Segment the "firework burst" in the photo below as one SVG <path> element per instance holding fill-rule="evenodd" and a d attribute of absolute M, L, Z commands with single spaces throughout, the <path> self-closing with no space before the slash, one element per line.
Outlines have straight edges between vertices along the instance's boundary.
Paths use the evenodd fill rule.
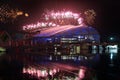
<path fill-rule="evenodd" d="M 23 30 L 29 30 L 27 31 L 36 29 L 40 28 L 51 27 L 65 25 L 79 25 L 83 24 L 83 18 L 81 16 L 81 12 L 80 14 L 76 13 L 74 13 L 71 11 L 58 11 L 56 12 L 52 10 L 53 11 L 47 11 L 49 10 L 45 11 L 45 12 L 42 17 L 44 17 L 41 19 L 44 19 L 44 22 L 37 22 L 36 24 L 32 24 L 24 26 L 23 25 Z"/>
<path fill-rule="evenodd" d="M 29 31 L 30 29 L 30 31 L 33 30 L 41 28 L 52 27 L 56 26 L 69 25 L 81 25 L 86 24 L 83 22 L 85 22 L 90 25 L 94 23 L 95 18 L 96 14 L 94 10 L 88 10 L 83 13 L 75 13 L 71 11 L 53 11 L 55 10 L 50 11 L 46 10 L 45 13 L 44 12 L 41 19 L 43 19 L 42 22 L 38 22 L 35 24 L 31 24 L 24 26 L 23 25 L 23 30 Z M 81 15 L 84 14 L 84 17 Z M 28 16 L 27 13 L 26 16 Z"/>
<path fill-rule="evenodd" d="M 17 9 L 12 9 L 7 5 L 0 5 L 0 22 L 7 22 L 15 20 L 18 16 L 23 15 L 23 12 Z"/>
<path fill-rule="evenodd" d="M 84 20 L 87 24 L 92 25 L 94 23 L 96 15 L 95 11 L 92 9 L 93 10 L 88 10 L 84 12 L 85 17 Z"/>

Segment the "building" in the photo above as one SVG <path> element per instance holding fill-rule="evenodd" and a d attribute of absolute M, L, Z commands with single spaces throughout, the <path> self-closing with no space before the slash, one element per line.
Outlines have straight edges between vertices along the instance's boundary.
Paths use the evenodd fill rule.
<path fill-rule="evenodd" d="M 88 43 L 99 43 L 100 41 L 100 36 L 96 29 L 90 26 L 85 25 L 84 20 L 84 19 L 81 15 L 81 14 L 70 12 L 72 11 L 59 11 L 57 12 L 51 11 L 44 15 L 44 17 L 45 21 L 41 22 L 38 22 L 34 24 L 31 24 L 23 26 L 23 29 L 22 29 L 25 34 L 23 34 L 23 40 L 17 41 L 16 43 L 14 42 L 16 46 L 21 46 L 21 45 L 29 47 L 29 52 L 33 52 L 31 51 L 47 54 L 80 54 L 81 50 L 83 49 L 87 49 L 89 48 Z M 19 34 L 19 37 L 18 36 L 18 34 L 16 38 L 20 38 L 21 38 Z M 84 53 L 88 53 L 86 52 L 81 52 Z M 20 39 L 16 39 L 18 40 Z M 28 50 L 27 51 L 28 53 Z"/>
<path fill-rule="evenodd" d="M 90 43 L 94 42 L 99 43 L 100 41 L 100 36 L 96 29 L 90 26 L 84 26 L 76 25 L 78 26 L 70 25 L 64 25 L 66 26 L 53 27 L 46 29 L 37 34 L 36 33 L 33 37 L 33 42 L 38 43 L 42 43 L 40 42 L 45 43 L 78 43 L 83 42 L 87 43 L 91 42 Z"/>

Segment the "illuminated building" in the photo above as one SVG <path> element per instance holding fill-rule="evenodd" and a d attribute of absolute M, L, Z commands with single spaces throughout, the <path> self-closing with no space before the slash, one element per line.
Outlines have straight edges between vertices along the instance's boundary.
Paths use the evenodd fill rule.
<path fill-rule="evenodd" d="M 29 52 L 33 51 L 38 52 L 50 54 L 60 55 L 63 54 L 80 54 L 82 48 L 83 49 L 88 49 L 89 48 L 88 43 L 99 43 L 100 41 L 100 36 L 96 29 L 92 27 L 87 25 L 84 23 L 84 19 L 81 15 L 81 12 L 80 14 L 74 13 L 70 11 L 62 11 L 57 12 L 51 11 L 52 12 L 47 12 L 43 19 L 45 19 L 41 22 L 38 22 L 34 24 L 31 24 L 23 26 L 22 29 L 26 34 L 22 37 L 24 37 L 24 39 L 21 43 L 24 45 L 30 46 L 34 46 L 34 50 L 33 48 L 30 48 Z M 86 54 L 87 52 L 87 50 L 85 52 L 81 52 Z M 35 48 L 36 47 L 38 48 Z"/>
<path fill-rule="evenodd" d="M 81 14 L 82 13 L 77 14 L 79 13 L 74 13 L 70 11 L 57 11 L 59 12 L 52 11 L 48 11 L 48 13 L 47 11 L 45 15 L 44 13 L 44 17 L 45 21 L 41 22 L 37 22 L 36 24 L 32 24 L 24 26 L 23 25 L 23 30 L 30 33 L 29 37 L 30 36 L 31 36 L 33 40 L 33 43 L 70 43 L 87 42 L 98 42 L 96 43 L 100 42 L 100 38 L 99 34 L 93 27 L 85 25 L 84 23 L 84 19 Z"/>
<path fill-rule="evenodd" d="M 39 43 L 39 42 L 42 43 L 40 42 L 49 43 L 55 43 L 53 42 L 60 43 L 71 43 L 86 42 L 98 42 L 96 43 L 100 42 L 100 38 L 99 34 L 94 28 L 89 26 L 90 27 L 86 26 L 79 26 L 81 25 L 76 26 L 70 25 L 65 25 L 67 26 L 53 27 L 52 27 L 42 31 L 38 34 L 34 35 L 34 39 L 33 37 L 34 41 L 35 41 Z"/>

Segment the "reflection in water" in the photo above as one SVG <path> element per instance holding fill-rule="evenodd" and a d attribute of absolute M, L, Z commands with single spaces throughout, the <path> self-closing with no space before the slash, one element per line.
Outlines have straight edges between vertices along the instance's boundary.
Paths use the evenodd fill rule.
<path fill-rule="evenodd" d="M 88 61 L 90 61 L 95 57 L 93 56 L 74 55 L 66 55 L 52 56 L 54 55 L 46 56 L 42 56 L 43 59 L 40 58 L 40 60 L 38 56 L 36 57 L 34 57 L 31 55 L 32 58 L 30 59 L 36 60 L 31 64 L 32 63 L 28 64 L 24 64 L 28 66 L 29 67 L 24 66 L 23 70 L 23 74 L 29 74 L 29 76 L 34 77 L 35 77 L 40 80 L 44 78 L 44 80 L 55 80 L 55 79 L 58 80 L 77 80 L 78 77 L 79 79 L 80 80 L 80 78 L 84 78 L 83 75 L 86 77 L 86 71 L 88 74 L 88 72 L 92 74 L 91 71 L 90 71 L 86 68 L 90 68 L 89 65 Z M 95 77 L 89 74 L 92 78 Z M 80 66 L 84 66 L 85 67 L 80 67 Z M 50 79 L 50 78 L 54 78 L 54 79 Z M 82 71 L 87 70 L 84 72 Z"/>
<path fill-rule="evenodd" d="M 16 54 L 7 54 L 7 58 L 6 58 L 8 61 L 7 65 L 17 64 L 17 65 L 19 64 L 18 62 L 22 63 L 22 74 L 24 79 L 20 79 L 23 80 L 25 80 L 25 78 L 28 80 L 32 80 L 31 79 L 32 78 L 37 78 L 33 80 L 85 80 L 93 80 L 94 77 L 94 80 L 102 80 L 104 79 L 95 79 L 96 75 L 99 78 L 99 75 L 103 75 L 101 76 L 100 76 L 101 78 L 104 74 L 106 74 L 105 76 L 110 74 L 110 76 L 114 74 L 113 73 L 114 71 L 111 70 L 111 66 L 113 68 L 115 66 L 115 62 L 116 63 L 118 67 L 120 64 L 117 63 L 115 59 L 116 57 L 120 58 L 119 57 L 117 53 L 118 53 L 118 47 L 114 46 L 110 47 L 105 47 L 105 53 L 103 53 L 103 49 L 101 45 L 99 48 L 95 47 L 95 49 L 92 49 L 90 55 L 89 55 L 86 53 L 90 51 L 84 50 L 86 51 L 81 51 L 81 53 L 83 52 L 84 54 L 65 55 L 48 55 L 44 56 L 37 54 L 30 54 L 26 53 Z M 27 75 L 29 77 L 24 77 Z M 101 62 L 98 61 L 101 59 Z M 99 52 L 100 54 L 97 53 Z M 17 61 L 16 63 L 14 62 Z M 7 69 L 6 71 L 8 72 Z M 27 79 L 28 78 L 31 78 L 29 79 Z M 110 79 L 105 79 L 108 80 Z M 118 63 L 119 61 L 118 59 Z M 108 70 L 109 72 L 107 72 Z M 110 71 L 111 73 L 109 73 Z M 117 80 L 116 78 L 115 80 Z M 101 54 L 102 53 L 104 54 Z M 12 64 L 11 63 L 12 61 Z M 107 66 L 108 65 L 110 66 Z M 96 74 L 95 73 L 96 71 Z"/>
<path fill-rule="evenodd" d="M 110 58 L 112 61 L 113 57 L 113 53 L 110 53 Z"/>
<path fill-rule="evenodd" d="M 78 80 L 82 80 L 85 76 L 86 68 L 84 67 L 80 69 L 78 75 Z"/>
<path fill-rule="evenodd" d="M 66 61 L 71 60 L 75 61 L 88 60 L 93 59 L 89 57 L 94 57 L 92 55 L 88 56 L 82 55 L 67 55 L 55 56 L 51 55 L 47 57 L 44 59 L 51 61 L 60 61 L 61 60 Z"/>
<path fill-rule="evenodd" d="M 0 56 L 1 56 L 6 53 L 4 52 L 0 52 Z"/>
<path fill-rule="evenodd" d="M 70 55 L 71 56 L 67 55 L 63 55 L 62 57 L 61 55 L 61 60 L 75 60 L 73 61 L 80 60 L 87 60 L 88 59 L 87 56 L 84 56 L 80 55 L 82 56 L 78 55 L 74 56 Z"/>
<path fill-rule="evenodd" d="M 101 53 L 103 52 L 103 48 L 99 48 L 99 50 L 100 51 L 97 51 L 98 49 L 93 49 L 93 53 L 98 55 L 96 56 L 98 57 L 92 56 L 76 55 L 65 55 L 53 56 L 51 55 L 44 58 L 46 59 L 43 59 L 48 61 L 46 62 L 51 62 L 51 64 L 49 63 L 46 64 L 50 64 L 43 67 L 45 68 L 40 68 L 40 66 L 37 70 L 37 68 L 25 68 L 24 66 L 23 71 L 23 73 L 27 74 L 25 73 L 32 75 L 30 76 L 35 76 L 39 79 L 42 78 L 47 79 L 49 80 L 51 75 L 51 78 L 52 76 L 51 80 L 55 80 L 55 79 L 58 80 L 81 80 L 85 79 L 88 80 L 92 80 L 94 78 L 96 80 L 96 75 L 94 75 L 94 70 L 93 72 L 88 70 L 88 66 L 84 66 L 84 68 L 80 68 L 81 64 L 82 63 L 86 63 L 87 60 L 88 63 L 87 64 L 94 64 L 95 66 L 95 60 L 96 62 L 99 60 L 97 60 L 99 55 L 102 55 Z M 111 61 L 110 64 L 108 61 L 108 64 L 113 65 L 114 65 L 114 61 L 113 61 L 116 56 L 118 52 L 118 48 L 113 47 L 111 48 L 107 48 L 107 46 L 105 51 Z M 108 69 L 103 66 L 103 70 L 99 68 L 101 72 L 102 71 L 104 70 L 104 68 L 106 69 Z M 104 56 L 103 58 L 106 58 L 107 61 L 107 57 L 103 55 Z M 96 54 L 98 53 L 96 52 L 100 52 L 100 54 Z M 93 68 L 93 65 L 90 67 Z M 94 60 L 93 62 L 90 61 Z M 39 61 L 38 58 L 37 60 Z M 74 67 L 72 66 L 75 65 Z M 104 63 L 103 61 L 102 63 Z M 53 77 L 54 79 L 52 79 Z M 51 67 L 48 67 L 49 66 Z"/>
<path fill-rule="evenodd" d="M 30 78 L 35 77 L 39 80 L 43 79 L 46 80 L 84 80 L 82 79 L 92 80 L 94 78 L 93 74 L 87 67 L 83 66 L 79 67 L 79 69 L 75 70 L 66 70 L 68 69 L 65 70 L 61 69 L 65 67 L 65 66 L 64 64 L 62 68 L 62 65 L 60 68 L 60 66 L 57 68 L 50 67 L 52 68 L 50 68 L 46 67 L 42 68 L 34 66 L 24 67 L 23 70 L 23 75 L 28 74 L 30 75 L 28 76 L 32 77 Z M 70 65 L 68 68 L 71 67 Z M 59 65 L 61 64 L 56 64 Z"/>
<path fill-rule="evenodd" d="M 113 58 L 114 60 L 117 55 L 118 51 L 118 45 L 109 45 L 107 46 L 106 47 L 106 53 L 109 53 L 110 57 L 110 66 L 114 66 Z"/>
<path fill-rule="evenodd" d="M 59 69 L 54 68 L 52 69 L 46 69 L 48 68 L 44 69 L 40 68 L 35 67 L 37 68 L 30 66 L 28 67 L 24 67 L 23 70 L 23 74 L 29 74 L 29 75 L 37 77 L 39 79 L 40 78 L 44 78 L 50 76 L 52 77 L 53 76 L 60 71 L 59 70 Z"/>

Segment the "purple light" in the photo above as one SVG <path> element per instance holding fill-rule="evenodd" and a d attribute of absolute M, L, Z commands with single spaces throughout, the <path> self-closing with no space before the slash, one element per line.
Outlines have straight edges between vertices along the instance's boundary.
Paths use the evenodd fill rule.
<path fill-rule="evenodd" d="M 80 16 L 81 12 L 80 14 L 71 12 L 72 11 L 63 11 L 59 12 L 61 11 L 56 12 L 52 11 L 48 11 L 44 16 L 44 17 L 46 21 L 44 22 L 37 22 L 36 24 L 32 24 L 24 26 L 23 25 L 23 30 L 31 30 L 39 28 L 50 27 L 56 26 L 59 25 L 72 25 L 71 22 L 74 23 L 74 22 L 78 24 L 78 25 L 83 24 L 83 18 Z"/>

